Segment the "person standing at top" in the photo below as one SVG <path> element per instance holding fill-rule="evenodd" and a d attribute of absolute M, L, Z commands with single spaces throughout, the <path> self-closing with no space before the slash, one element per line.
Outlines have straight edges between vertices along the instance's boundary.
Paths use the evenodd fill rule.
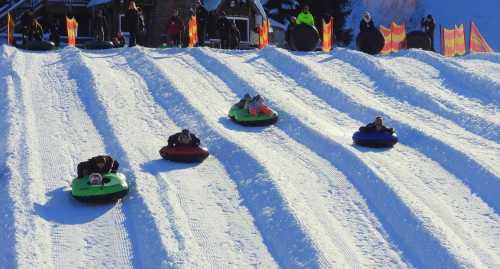
<path fill-rule="evenodd" d="M 175 10 L 172 17 L 169 20 L 167 24 L 167 33 L 170 45 L 178 47 L 182 45 L 181 41 L 182 39 L 182 33 L 184 29 L 184 23 L 182 19 L 180 18 L 178 10 Z"/>
<path fill-rule="evenodd" d="M 96 16 L 94 20 L 94 34 L 97 41 L 104 41 L 105 39 L 105 35 L 107 31 L 107 23 L 106 18 L 103 14 L 102 10 L 98 10 Z"/>
<path fill-rule="evenodd" d="M 364 32 L 376 30 L 374 23 L 371 16 L 369 12 L 365 12 L 362 19 L 360 23 L 360 32 Z"/>
<path fill-rule="evenodd" d="M 139 17 L 140 15 L 137 7 L 135 1 L 131 0 L 129 3 L 128 12 L 127 10 L 126 17 L 127 27 L 130 34 L 129 44 L 129 48 L 130 47 L 136 46 L 137 42 L 137 36 L 139 32 L 139 22 L 140 18 Z"/>
<path fill-rule="evenodd" d="M 25 44 L 29 35 L 30 30 L 32 22 L 34 18 L 34 14 L 32 9 L 23 14 L 23 15 L 21 19 L 22 29 L 22 37 L 23 45 Z"/>
<path fill-rule="evenodd" d="M 310 13 L 310 9 L 308 5 L 304 5 L 303 9 L 302 10 L 299 14 L 296 20 L 297 25 L 302 24 L 304 24 L 315 27 L 315 23 L 313 15 Z"/>
<path fill-rule="evenodd" d="M 55 18 L 51 20 L 49 28 L 50 34 L 50 35 L 49 39 L 54 43 L 56 47 L 59 47 L 60 43 L 60 24 L 58 19 L 56 18 Z"/>
<path fill-rule="evenodd" d="M 422 18 L 421 23 L 421 25 L 426 34 L 428 35 L 431 41 L 431 50 L 434 51 L 434 36 L 435 26 L 435 22 L 432 16 L 430 14 L 426 17 Z"/>
<path fill-rule="evenodd" d="M 195 12 L 197 20 L 197 29 L 199 46 L 204 46 L 205 39 L 208 20 L 208 16 L 209 14 L 207 10 L 200 0 L 197 0 L 195 6 Z"/>
<path fill-rule="evenodd" d="M 36 18 L 33 18 L 32 21 L 31 25 L 28 32 L 28 40 L 30 41 L 34 40 L 38 41 L 42 41 L 43 37 L 43 29 L 41 25 Z"/>
<path fill-rule="evenodd" d="M 221 49 L 225 49 L 229 48 L 229 39 L 231 23 L 229 19 L 227 19 L 226 14 L 224 11 L 222 11 L 217 21 L 217 28 L 221 42 Z"/>

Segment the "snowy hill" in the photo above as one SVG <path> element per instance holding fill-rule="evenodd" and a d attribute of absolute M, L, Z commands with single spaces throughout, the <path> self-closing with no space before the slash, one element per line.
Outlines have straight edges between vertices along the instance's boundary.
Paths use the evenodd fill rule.
<path fill-rule="evenodd" d="M 2 46 L 0 50 L 0 149 L 5 153 L 0 160 L 0 268 L 397 268 L 500 268 L 500 91 L 500 54 L 471 55 L 452 60 L 424 51 L 406 51 L 387 57 L 374 57 L 346 49 L 337 49 L 331 53 L 293 53 L 272 47 L 259 51 L 223 51 L 204 48 L 166 50 L 137 48 L 92 52 L 69 48 L 47 53 L 33 53 Z M 78 162 L 105 152 L 117 158 L 132 187 L 126 200 L 111 205 L 86 205 L 75 201 L 69 194 L 69 183 L 75 175 Z M 266 128 L 246 128 L 233 124 L 226 116 L 231 105 L 246 92 L 262 94 L 281 116 L 277 124 Z M 182 165 L 161 160 L 158 151 L 165 144 L 169 134 L 188 127 L 200 137 L 212 154 L 200 165 Z M 373 150 L 352 145 L 351 135 L 361 125 L 372 120 L 377 115 L 384 116 L 387 124 L 397 129 L 400 143 L 390 150 Z"/>
<path fill-rule="evenodd" d="M 439 49 L 440 44 L 439 35 L 439 25 L 446 27 L 451 28 L 456 24 L 465 24 L 468 33 L 469 25 L 471 21 L 475 22 L 491 47 L 496 51 L 500 51 L 500 36 L 498 33 L 500 25 L 500 21 L 498 13 L 500 9 L 500 1 L 496 0 L 481 0 L 475 1 L 459 0 L 457 1 L 443 0 L 352 0 L 351 6 L 352 12 L 348 22 L 348 27 L 354 29 L 356 34 L 359 30 L 359 22 L 364 12 L 367 11 L 371 12 L 377 26 L 381 24 L 388 25 L 393 21 L 406 23 L 408 31 L 420 30 L 420 19 L 428 14 L 432 14 L 436 21 L 437 26 L 435 38 Z"/>

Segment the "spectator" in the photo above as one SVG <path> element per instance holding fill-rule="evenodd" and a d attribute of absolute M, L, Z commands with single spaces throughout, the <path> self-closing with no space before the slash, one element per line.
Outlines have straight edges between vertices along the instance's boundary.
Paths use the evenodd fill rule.
<path fill-rule="evenodd" d="M 105 36 L 107 32 L 108 27 L 106 18 L 103 14 L 102 10 L 98 10 L 96 16 L 94 20 L 94 31 L 95 39 L 99 41 L 103 41 L 105 40 Z"/>
<path fill-rule="evenodd" d="M 227 20 L 226 13 L 222 11 L 217 21 L 217 28 L 221 42 L 221 49 L 225 49 L 229 48 L 229 41 L 230 23 L 231 23 L 228 18 Z"/>
<path fill-rule="evenodd" d="M 178 47 L 182 45 L 182 35 L 184 28 L 184 24 L 182 19 L 180 18 L 178 10 L 175 10 L 173 15 L 169 20 L 167 24 L 167 33 L 169 41 L 169 45 Z"/>
<path fill-rule="evenodd" d="M 21 19 L 22 29 L 22 39 L 23 45 L 25 44 L 29 35 L 30 30 L 32 22 L 34 18 L 34 13 L 32 9 L 23 14 L 23 15 Z"/>
<path fill-rule="evenodd" d="M 297 24 L 296 17 L 292 16 L 290 18 L 290 22 L 288 25 L 287 29 L 285 33 L 285 39 L 287 43 L 288 48 L 291 48 L 290 41 L 291 43 L 291 35 Z"/>
<path fill-rule="evenodd" d="M 239 29 L 234 21 L 230 21 L 230 26 L 228 40 L 228 48 L 231 49 L 237 49 L 239 48 L 240 38 L 240 33 Z"/>
<path fill-rule="evenodd" d="M 434 36 L 435 26 L 435 22 L 432 16 L 429 14 L 426 18 L 422 18 L 421 23 L 422 27 L 425 32 L 429 37 L 431 41 L 431 50 L 434 51 Z"/>
<path fill-rule="evenodd" d="M 58 19 L 56 18 L 51 21 L 49 28 L 50 34 L 50 38 L 49 36 L 50 41 L 54 43 L 56 47 L 59 47 L 60 43 L 60 24 Z"/>
<path fill-rule="evenodd" d="M 140 15 L 137 7 L 135 1 L 131 0 L 129 3 L 128 12 L 127 10 L 126 19 L 127 27 L 130 34 L 129 44 L 129 48 L 130 47 L 136 46 L 137 42 L 137 36 L 139 32 L 139 27 Z"/>
<path fill-rule="evenodd" d="M 38 21 L 37 19 L 33 18 L 32 21 L 31 25 L 28 31 L 28 40 L 31 41 L 35 40 L 38 41 L 42 41 L 43 37 L 43 29 L 41 25 Z"/>
<path fill-rule="evenodd" d="M 362 19 L 360 23 L 360 32 L 364 32 L 376 30 L 374 23 L 371 16 L 369 12 L 365 12 Z"/>
<path fill-rule="evenodd" d="M 195 6 L 195 12 L 197 19 L 197 27 L 199 46 L 204 46 L 206 35 L 207 30 L 208 16 L 209 14 L 207 10 L 200 0 L 197 0 Z"/>
<path fill-rule="evenodd" d="M 307 5 L 305 5 L 302 10 L 299 14 L 296 21 L 297 24 L 304 24 L 315 27 L 315 23 L 313 15 L 310 12 L 309 6 Z"/>

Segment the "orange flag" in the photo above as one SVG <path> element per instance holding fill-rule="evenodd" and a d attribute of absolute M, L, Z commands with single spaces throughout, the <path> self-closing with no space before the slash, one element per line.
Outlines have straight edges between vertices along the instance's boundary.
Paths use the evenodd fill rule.
<path fill-rule="evenodd" d="M 470 33 L 470 52 L 493 52 L 493 50 L 488 44 L 479 31 L 477 27 L 474 22 L 471 22 Z"/>
<path fill-rule="evenodd" d="M 325 52 L 329 52 L 332 50 L 333 44 L 333 17 L 330 17 L 330 19 L 328 23 L 327 24 L 324 20 L 323 23 L 323 43 L 322 50 Z"/>
<path fill-rule="evenodd" d="M 455 50 L 455 55 L 463 56 L 466 52 L 465 37 L 464 25 L 462 24 L 458 26 L 455 26 L 454 42 Z"/>
<path fill-rule="evenodd" d="M 406 32 L 405 25 L 404 23 L 400 25 L 399 25 L 392 21 L 391 26 L 391 43 L 392 43 L 391 47 L 391 51 L 393 52 L 397 52 L 401 50 L 406 48 Z"/>
<path fill-rule="evenodd" d="M 189 21 L 188 24 L 188 39 L 189 37 L 188 47 L 192 48 L 193 47 L 198 43 L 197 23 L 197 19 L 196 16 L 192 16 Z"/>
<path fill-rule="evenodd" d="M 7 16 L 7 44 L 13 46 L 15 42 L 14 35 L 14 31 L 15 25 L 14 20 L 10 13 L 8 13 Z"/>
<path fill-rule="evenodd" d="M 269 21 L 270 20 L 266 19 L 264 20 L 263 20 L 262 24 L 259 28 L 259 49 L 265 48 L 269 43 Z"/>
<path fill-rule="evenodd" d="M 78 24 L 75 18 L 69 19 L 67 16 L 66 18 L 67 28 L 68 42 L 68 46 L 73 47 L 77 46 L 76 45 L 76 41 L 78 29 Z"/>
<path fill-rule="evenodd" d="M 379 29 L 382 34 L 384 37 L 385 43 L 384 47 L 381 52 L 383 54 L 387 54 L 391 53 L 392 49 L 392 36 L 391 29 L 389 28 L 387 28 L 382 25 L 380 25 Z"/>

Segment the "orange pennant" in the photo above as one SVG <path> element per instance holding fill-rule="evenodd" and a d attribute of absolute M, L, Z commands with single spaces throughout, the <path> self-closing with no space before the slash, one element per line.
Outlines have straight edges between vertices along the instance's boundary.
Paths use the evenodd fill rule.
<path fill-rule="evenodd" d="M 78 24 L 75 18 L 70 19 L 67 17 L 66 16 L 67 30 L 68 42 L 68 46 L 73 47 L 77 46 L 76 45 L 76 41 L 78 29 Z"/>
<path fill-rule="evenodd" d="M 7 16 L 7 44 L 12 46 L 15 45 L 14 32 L 15 25 L 14 20 L 10 13 L 8 13 Z"/>
<path fill-rule="evenodd" d="M 470 52 L 493 52 L 493 50 L 482 36 L 474 22 L 471 22 L 470 35 Z"/>
<path fill-rule="evenodd" d="M 384 37 L 385 42 L 384 47 L 381 52 L 383 54 L 387 54 L 391 53 L 392 49 L 392 38 L 391 29 L 389 28 L 387 28 L 382 25 L 380 25 L 379 29 L 382 34 Z"/>
<path fill-rule="evenodd" d="M 188 39 L 189 37 L 188 47 L 192 48 L 193 47 L 198 43 L 197 23 L 197 19 L 196 16 L 192 16 L 189 21 L 188 24 Z"/>
<path fill-rule="evenodd" d="M 332 50 L 333 44 L 333 17 L 330 17 L 330 19 L 328 23 L 327 24 L 324 20 L 323 23 L 323 43 L 322 50 L 325 52 L 329 52 Z"/>

